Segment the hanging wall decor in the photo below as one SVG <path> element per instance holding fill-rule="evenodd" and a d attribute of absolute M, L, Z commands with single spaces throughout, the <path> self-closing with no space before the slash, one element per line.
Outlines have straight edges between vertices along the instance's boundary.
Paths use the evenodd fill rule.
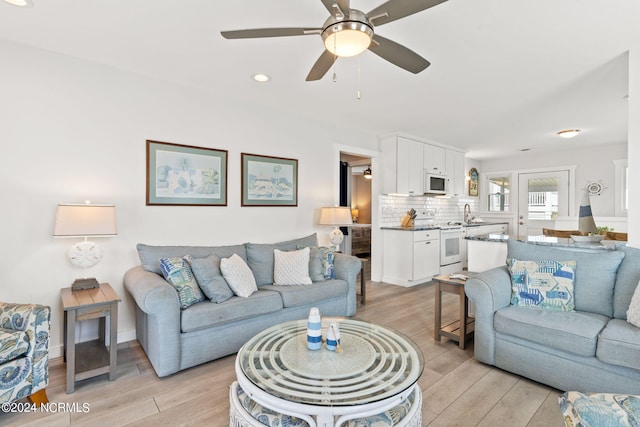
<path fill-rule="evenodd" d="M 468 188 L 469 196 L 476 197 L 477 197 L 479 192 L 478 189 L 478 172 L 476 168 L 471 168 L 469 172 L 469 186 Z"/>

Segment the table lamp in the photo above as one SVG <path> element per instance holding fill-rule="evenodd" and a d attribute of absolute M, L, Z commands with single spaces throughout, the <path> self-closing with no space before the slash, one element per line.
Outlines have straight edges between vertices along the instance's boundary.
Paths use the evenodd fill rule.
<path fill-rule="evenodd" d="M 322 207 L 319 222 L 320 225 L 330 225 L 335 226 L 330 235 L 330 243 L 337 248 L 342 243 L 344 236 L 339 227 L 342 226 L 348 226 L 353 224 L 351 214 L 351 209 L 348 207 L 343 207 L 336 206 L 332 207 Z"/>
<path fill-rule="evenodd" d="M 86 278 L 86 269 L 97 265 L 102 257 L 102 250 L 95 243 L 88 240 L 89 237 L 106 237 L 116 235 L 115 206 L 107 204 L 92 204 L 88 201 L 83 204 L 59 204 L 57 208 L 53 237 L 84 238 L 84 241 L 72 245 L 66 253 L 72 265 L 83 269 L 83 278 L 76 279 L 72 285 L 72 290 L 89 289 L 96 288 L 100 285 L 95 278 Z"/>

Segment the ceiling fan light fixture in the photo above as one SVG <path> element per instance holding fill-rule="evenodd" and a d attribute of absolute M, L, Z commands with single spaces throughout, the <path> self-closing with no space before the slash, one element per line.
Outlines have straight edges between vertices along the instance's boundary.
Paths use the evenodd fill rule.
<path fill-rule="evenodd" d="M 332 17 L 325 24 L 322 36 L 326 49 L 333 54 L 340 57 L 350 57 L 355 56 L 365 51 L 371 43 L 374 34 L 372 26 L 367 23 L 365 14 L 358 15 L 358 11 L 350 10 L 350 16 L 356 20 L 348 20 L 336 22 Z"/>
<path fill-rule="evenodd" d="M 561 137 L 566 139 L 575 137 L 579 134 L 581 130 L 579 129 L 566 129 L 568 130 L 564 130 L 557 132 L 557 135 Z"/>
<path fill-rule="evenodd" d="M 22 7 L 33 7 L 33 4 L 31 0 L 4 0 L 5 2 L 15 6 Z"/>

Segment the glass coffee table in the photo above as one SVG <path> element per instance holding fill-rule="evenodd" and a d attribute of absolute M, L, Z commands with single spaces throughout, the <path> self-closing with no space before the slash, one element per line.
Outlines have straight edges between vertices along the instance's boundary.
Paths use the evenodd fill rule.
<path fill-rule="evenodd" d="M 411 393 L 423 371 L 424 363 L 422 353 L 413 341 L 399 332 L 371 323 L 350 319 L 324 318 L 323 331 L 330 321 L 338 321 L 340 330 L 341 344 L 339 352 L 323 349 L 313 351 L 307 349 L 307 320 L 293 321 L 273 326 L 261 332 L 248 341 L 239 351 L 236 358 L 236 374 L 239 385 L 256 402 L 277 412 L 291 415 L 305 420 L 312 426 L 318 425 L 324 427 L 338 426 L 349 419 L 360 418 L 385 411 L 404 402 Z"/>

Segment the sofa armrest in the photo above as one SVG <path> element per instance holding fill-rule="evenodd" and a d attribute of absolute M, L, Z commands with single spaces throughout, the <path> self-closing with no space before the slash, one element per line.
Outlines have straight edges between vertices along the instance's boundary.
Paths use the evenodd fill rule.
<path fill-rule="evenodd" d="M 465 284 L 465 293 L 475 305 L 475 336 L 474 340 L 475 356 L 477 360 L 491 365 L 495 364 L 495 344 L 494 315 L 496 311 L 509 305 L 511 297 L 511 281 L 509 272 L 506 266 L 499 266 L 476 275 L 467 280 Z"/>
<path fill-rule="evenodd" d="M 181 312 L 178 294 L 174 287 L 158 274 L 144 270 L 141 265 L 132 268 L 125 273 L 124 284 L 125 288 L 134 299 L 138 308 L 136 315 L 136 335 L 159 376 L 164 376 L 176 372 L 180 369 L 181 357 Z"/>
<path fill-rule="evenodd" d="M 348 285 L 347 316 L 353 316 L 356 312 L 356 278 L 361 269 L 362 262 L 357 257 L 340 253 L 334 253 L 334 275 L 336 279 L 345 280 Z"/>

